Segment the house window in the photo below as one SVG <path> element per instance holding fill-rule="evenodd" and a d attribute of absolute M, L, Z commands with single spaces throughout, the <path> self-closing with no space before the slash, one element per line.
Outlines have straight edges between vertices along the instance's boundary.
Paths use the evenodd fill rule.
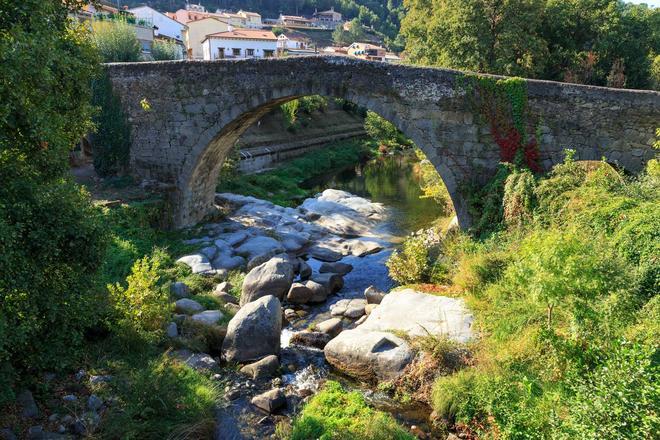
<path fill-rule="evenodd" d="M 246 49 L 246 56 L 250 57 L 254 57 L 254 49 Z"/>
<path fill-rule="evenodd" d="M 264 50 L 264 57 L 267 58 L 273 57 L 274 53 L 274 50 Z"/>
<path fill-rule="evenodd" d="M 239 48 L 233 48 L 232 51 L 232 55 L 235 57 L 240 57 L 241 55 L 241 49 Z"/>
<path fill-rule="evenodd" d="M 224 59 L 225 55 L 225 48 L 221 47 L 219 48 L 218 49 L 218 54 L 217 59 Z"/>

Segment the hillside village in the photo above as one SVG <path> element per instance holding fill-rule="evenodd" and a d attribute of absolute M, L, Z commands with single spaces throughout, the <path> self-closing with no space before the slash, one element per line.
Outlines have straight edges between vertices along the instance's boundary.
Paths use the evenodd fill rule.
<path fill-rule="evenodd" d="M 142 59 L 152 60 L 152 47 L 155 42 L 166 42 L 177 46 L 177 59 L 204 60 L 261 58 L 322 55 L 347 56 L 371 61 L 400 62 L 402 58 L 371 41 L 357 41 L 347 45 L 319 45 L 319 41 L 305 31 L 329 32 L 339 28 L 349 32 L 352 22 L 343 20 L 342 14 L 331 8 L 325 11 L 316 11 L 311 17 L 280 14 L 278 18 L 263 18 L 259 13 L 241 10 L 234 12 L 223 10 L 210 11 L 200 4 L 186 4 L 185 8 L 174 11 L 159 11 L 149 6 L 127 7 L 120 9 L 107 2 L 102 1 L 95 5 L 89 4 L 75 14 L 82 21 L 121 21 L 129 24 L 134 28 L 142 49 Z"/>

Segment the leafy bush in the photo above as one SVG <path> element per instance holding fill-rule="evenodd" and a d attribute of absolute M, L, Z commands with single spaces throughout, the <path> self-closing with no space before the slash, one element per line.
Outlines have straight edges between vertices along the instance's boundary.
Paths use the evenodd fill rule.
<path fill-rule="evenodd" d="M 135 28 L 129 24 L 121 20 L 115 20 L 111 21 L 94 21 L 92 27 L 95 42 L 102 59 L 105 62 L 131 62 L 140 61 L 142 49 L 140 43 L 137 38 Z"/>
<path fill-rule="evenodd" d="M 524 241 L 519 249 L 518 260 L 509 266 L 505 274 L 506 282 L 525 290 L 537 300 L 546 305 L 548 314 L 548 326 L 552 326 L 552 313 L 555 306 L 563 305 L 568 306 L 576 319 L 586 318 L 596 297 L 606 295 L 625 285 L 623 273 L 624 267 L 618 260 L 612 249 L 608 247 L 603 239 L 588 236 L 583 232 L 549 230 L 532 233 Z"/>
<path fill-rule="evenodd" d="M 505 181 L 503 196 L 503 217 L 505 222 L 511 226 L 521 226 L 525 223 L 531 220 L 535 202 L 535 179 L 531 172 L 527 169 L 516 170 L 509 175 Z"/>
<path fill-rule="evenodd" d="M 70 1 L 54 2 L 27 0 L 20 3 L 6 2 L 2 4 L 3 28 L 0 38 L 0 150 L 0 240 L 2 247 L 0 254 L 0 382 L 0 403 L 11 398 L 11 381 L 18 376 L 25 380 L 45 367 L 51 370 L 67 367 L 76 362 L 85 330 L 95 325 L 102 305 L 94 277 L 103 256 L 105 235 L 97 210 L 92 207 L 88 194 L 72 183 L 68 171 L 68 152 L 91 127 L 90 84 L 97 71 L 98 59 L 86 29 L 71 22 L 67 17 Z"/>
<path fill-rule="evenodd" d="M 157 341 L 162 336 L 165 325 L 170 316 L 171 308 L 168 291 L 163 288 L 161 281 L 161 265 L 157 251 L 150 257 L 145 256 L 134 263 L 130 274 L 127 278 L 125 287 L 118 283 L 114 285 L 108 285 L 109 293 L 118 316 L 119 332 L 129 335 L 134 335 L 147 341 Z"/>
<path fill-rule="evenodd" d="M 490 252 L 484 250 L 474 253 L 464 253 L 460 258 L 457 269 L 452 279 L 453 283 L 468 292 L 476 294 L 488 284 L 495 282 L 501 277 L 510 257 L 501 252 Z"/>
<path fill-rule="evenodd" d="M 360 393 L 356 391 L 346 392 L 338 382 L 328 381 L 322 390 L 311 399 L 305 406 L 299 416 L 295 419 L 290 437 L 291 440 L 298 440 L 319 439 L 323 440 L 338 439 L 373 440 L 392 440 L 415 439 L 390 416 L 369 407 Z"/>
<path fill-rule="evenodd" d="M 154 60 L 158 61 L 169 60 L 177 60 L 182 58 L 181 50 L 177 44 L 171 41 L 165 41 L 157 40 L 152 44 L 151 54 Z"/>
<path fill-rule="evenodd" d="M 653 438 L 660 430 L 660 416 L 657 411 L 660 404 L 660 369 L 653 357 L 655 352 L 653 348 L 618 342 L 615 347 L 597 367 L 583 376 L 577 375 L 569 381 L 572 397 L 565 403 L 570 410 L 562 424 L 562 435 L 557 438 L 574 439 L 632 439 Z"/>
<path fill-rule="evenodd" d="M 404 242 L 401 250 L 395 250 L 389 258 L 386 264 L 389 270 L 390 277 L 400 284 L 410 284 L 425 281 L 428 274 L 429 266 L 428 261 L 429 251 L 422 237 L 410 237 Z"/>

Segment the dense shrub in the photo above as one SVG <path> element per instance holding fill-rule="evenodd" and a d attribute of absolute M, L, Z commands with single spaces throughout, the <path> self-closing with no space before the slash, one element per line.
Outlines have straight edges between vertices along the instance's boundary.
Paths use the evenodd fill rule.
<path fill-rule="evenodd" d="M 393 252 L 386 264 L 389 270 L 389 274 L 391 278 L 400 284 L 406 284 L 427 281 L 429 266 L 429 251 L 422 237 L 409 237 L 403 244 L 402 248 Z"/>
<path fill-rule="evenodd" d="M 600 364 L 585 375 L 576 375 L 570 379 L 571 398 L 565 403 L 570 410 L 560 426 L 562 434 L 556 438 L 573 439 L 632 439 L 653 438 L 660 430 L 660 415 L 658 409 L 660 402 L 660 366 L 652 360 L 655 349 L 618 341 L 613 350 L 606 354 Z"/>
<path fill-rule="evenodd" d="M 171 308 L 168 291 L 163 288 L 160 257 L 161 250 L 149 257 L 145 256 L 134 263 L 130 274 L 127 278 L 125 287 L 119 283 L 107 285 L 117 316 L 118 332 L 130 337 L 135 336 L 143 340 L 155 342 L 159 340 L 163 333 L 165 325 L 170 316 Z"/>
<path fill-rule="evenodd" d="M 112 21 L 94 21 L 93 28 L 94 40 L 103 61 L 106 62 L 131 62 L 140 61 L 142 49 L 137 37 L 135 27 L 121 20 L 114 20 Z"/>
<path fill-rule="evenodd" d="M 85 330 L 95 324 L 100 305 L 94 276 L 103 255 L 104 235 L 97 210 L 92 207 L 87 194 L 72 183 L 68 175 L 68 152 L 91 126 L 90 83 L 96 72 L 98 60 L 86 30 L 69 22 L 67 17 L 70 1 L 48 2 L 28 0 L 19 3 L 5 2 L 0 7 L 4 32 L 0 32 L 0 207 L 0 332 L 0 402 L 11 396 L 11 373 L 34 372 L 43 368 L 58 369 L 73 363 Z"/>
<path fill-rule="evenodd" d="M 363 397 L 358 391 L 346 392 L 338 382 L 328 381 L 323 389 L 311 399 L 294 422 L 289 439 L 294 440 L 325 439 L 387 440 L 415 439 L 390 416 L 382 412 L 369 408 Z"/>
<path fill-rule="evenodd" d="M 153 43 L 152 47 L 151 54 L 154 60 L 158 61 L 171 60 L 177 60 L 182 58 L 181 50 L 177 44 L 171 41 L 162 41 L 158 40 Z"/>

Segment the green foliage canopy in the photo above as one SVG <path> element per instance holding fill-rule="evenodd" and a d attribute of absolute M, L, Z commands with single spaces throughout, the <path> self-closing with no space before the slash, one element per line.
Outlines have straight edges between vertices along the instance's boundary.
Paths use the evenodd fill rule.
<path fill-rule="evenodd" d="M 101 261 L 104 247 L 103 230 L 86 194 L 72 183 L 68 175 L 68 154 L 73 145 L 91 128 L 90 83 L 97 70 L 98 61 L 88 31 L 68 21 L 68 8 L 76 6 L 74 1 L 46 2 L 35 0 L 4 2 L 0 5 L 0 79 L 0 230 L 0 362 L 4 370 L 24 371 L 66 366 L 65 360 L 80 343 L 84 330 L 94 322 L 100 306 L 95 295 L 94 275 Z M 6 387 L 2 386 L 0 401 L 8 397 Z M 10 380 L 6 375 L 0 375 L 0 383 Z"/>

